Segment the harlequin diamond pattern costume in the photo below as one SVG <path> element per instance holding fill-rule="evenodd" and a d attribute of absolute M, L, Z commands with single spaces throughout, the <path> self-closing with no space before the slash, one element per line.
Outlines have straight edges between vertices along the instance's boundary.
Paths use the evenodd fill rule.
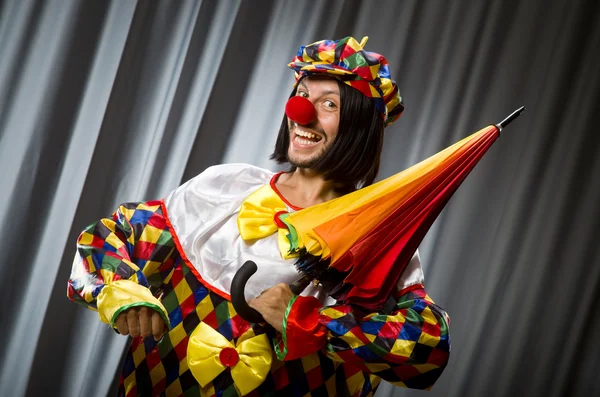
<path fill-rule="evenodd" d="M 288 305 L 282 334 L 257 324 L 249 324 L 238 316 L 230 302 L 230 283 L 237 269 L 247 260 L 255 260 L 260 269 L 247 285 L 246 296 L 251 299 L 278 282 L 291 283 L 299 277 L 294 265 L 296 258 L 282 255 L 281 247 L 287 233 L 270 213 L 298 211 L 280 195 L 275 185 L 278 175 L 249 165 L 234 164 L 211 167 L 160 201 L 124 204 L 110 217 L 88 226 L 80 236 L 68 290 L 71 299 L 98 311 L 102 322 L 112 325 L 119 314 L 131 307 L 146 306 L 158 311 L 169 325 L 169 332 L 157 343 L 151 338 L 134 338 L 122 371 L 121 395 L 213 396 L 262 395 L 332 396 L 339 395 L 372 396 L 381 379 L 410 388 L 430 388 L 437 379 L 447 363 L 449 351 L 448 316 L 425 293 L 418 255 L 414 256 L 403 272 L 393 293 L 395 304 L 383 311 L 371 312 L 333 300 L 321 285 L 311 285 Z M 362 50 L 363 44 L 348 38 L 337 42 L 321 42 L 302 48 L 292 65 L 299 74 L 312 72 L 298 63 L 301 54 L 309 54 L 316 69 L 326 64 L 345 65 L 355 78 L 343 81 L 361 81 L 364 68 L 376 72 L 364 78 L 374 88 L 370 97 L 382 98 L 382 115 L 387 122 L 401 113 L 401 100 L 387 70 L 384 57 Z M 376 70 L 377 61 L 384 68 L 379 77 Z M 331 59 L 316 61 L 318 53 Z M 305 51 L 309 47 L 321 48 L 315 52 Z M 248 238 L 259 231 L 260 238 Z"/>

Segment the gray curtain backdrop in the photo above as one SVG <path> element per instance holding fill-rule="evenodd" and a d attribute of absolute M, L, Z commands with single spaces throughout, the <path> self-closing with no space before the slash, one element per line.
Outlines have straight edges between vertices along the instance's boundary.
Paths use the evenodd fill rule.
<path fill-rule="evenodd" d="M 0 396 L 103 396 L 112 393 L 126 339 L 99 322 L 97 314 L 70 303 L 65 295 L 77 235 L 85 225 L 110 214 L 120 202 L 158 198 L 211 165 L 223 162 L 246 162 L 275 169 L 268 159 L 293 81 L 292 72 L 285 67 L 300 45 L 326 38 L 370 36 L 368 49 L 386 54 L 406 104 L 405 115 L 387 131 L 380 178 L 394 174 L 488 124 L 496 123 L 522 104 L 528 110 L 506 131 L 471 174 L 434 225 L 420 248 L 429 293 L 451 316 L 452 355 L 446 371 L 429 394 L 382 385 L 377 396 L 600 396 L 600 311 L 600 163 L 597 121 L 600 111 L 600 3 L 595 0 L 470 0 L 305 1 L 247 0 L 163 1 L 5 0 L 0 3 L 0 325 Z"/>

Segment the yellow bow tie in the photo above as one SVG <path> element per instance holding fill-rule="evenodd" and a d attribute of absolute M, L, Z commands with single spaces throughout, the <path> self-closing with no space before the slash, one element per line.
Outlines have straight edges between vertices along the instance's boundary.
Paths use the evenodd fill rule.
<path fill-rule="evenodd" d="M 296 254 L 290 254 L 290 243 L 287 237 L 288 229 L 278 226 L 275 220 L 275 216 L 279 214 L 288 212 L 287 206 L 277 193 L 272 189 L 270 185 L 264 185 L 249 196 L 241 205 L 237 220 L 238 228 L 241 236 L 244 241 L 250 241 L 264 238 L 278 232 L 278 243 L 282 257 L 288 259 L 299 256 Z"/>
<path fill-rule="evenodd" d="M 236 346 L 221 334 L 205 323 L 201 322 L 192 333 L 188 342 L 187 355 L 188 367 L 200 385 L 204 387 L 214 380 L 214 379 L 229 366 L 234 385 L 240 396 L 247 394 L 259 386 L 266 378 L 270 370 L 272 362 L 272 351 L 269 340 L 266 334 L 255 335 L 251 328 L 238 339 Z"/>

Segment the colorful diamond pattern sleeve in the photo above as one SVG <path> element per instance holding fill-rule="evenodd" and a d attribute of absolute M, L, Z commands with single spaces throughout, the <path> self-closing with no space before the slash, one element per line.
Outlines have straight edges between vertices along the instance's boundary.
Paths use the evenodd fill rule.
<path fill-rule="evenodd" d="M 424 389 L 430 388 L 441 374 L 447 363 L 449 357 L 450 347 L 448 328 L 449 319 L 446 313 L 431 300 L 423 288 L 413 288 L 399 296 L 395 309 L 388 314 L 376 313 L 361 315 L 346 304 L 321 308 L 317 300 L 310 297 L 297 297 L 293 303 L 284 323 L 284 333 L 280 342 L 276 347 L 278 358 L 287 360 L 319 350 L 335 361 L 356 366 L 366 373 L 372 374 L 397 385 L 411 388 Z"/>
<path fill-rule="evenodd" d="M 150 286 L 160 287 L 172 267 L 176 249 L 162 213 L 160 201 L 151 201 L 143 203 L 129 203 L 121 205 L 112 217 L 103 219 L 86 227 L 79 237 L 77 243 L 77 250 L 68 284 L 67 294 L 70 299 L 98 311 L 102 321 L 112 325 L 116 317 L 122 311 L 134 306 L 147 306 L 160 312 L 168 324 L 168 314 L 161 302 L 150 292 Z"/>

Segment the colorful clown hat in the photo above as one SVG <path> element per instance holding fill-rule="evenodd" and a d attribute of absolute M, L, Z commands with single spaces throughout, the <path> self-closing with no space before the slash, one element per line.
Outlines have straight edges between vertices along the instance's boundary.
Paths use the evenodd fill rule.
<path fill-rule="evenodd" d="M 356 89 L 375 102 L 376 108 L 383 116 L 385 125 L 388 126 L 399 118 L 405 108 L 396 83 L 390 77 L 388 63 L 385 57 L 377 53 L 366 51 L 363 48 L 369 37 L 365 37 L 359 42 L 351 36 L 339 40 L 323 40 L 305 46 L 301 46 L 297 54 L 288 66 L 295 71 L 296 81 L 305 76 L 310 75 L 328 74 Z"/>

